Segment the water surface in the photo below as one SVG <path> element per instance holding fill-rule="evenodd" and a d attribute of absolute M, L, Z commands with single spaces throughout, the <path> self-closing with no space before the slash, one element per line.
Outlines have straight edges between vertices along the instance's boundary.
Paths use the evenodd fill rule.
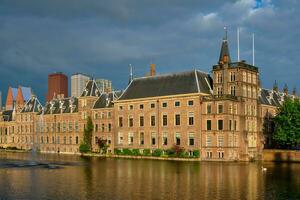
<path fill-rule="evenodd" d="M 0 152 L 0 199 L 30 199 L 34 200 L 47 199 L 112 199 L 116 200 L 143 199 L 178 199 L 182 200 L 189 199 L 257 199 L 300 199 L 300 164 L 258 163 L 183 162 L 169 161 L 123 159 L 87 157 L 50 154 L 37 154 L 32 158 L 32 154 L 22 153 L 12 153 Z M 266 172 L 262 171 L 262 166 L 267 168 Z"/>

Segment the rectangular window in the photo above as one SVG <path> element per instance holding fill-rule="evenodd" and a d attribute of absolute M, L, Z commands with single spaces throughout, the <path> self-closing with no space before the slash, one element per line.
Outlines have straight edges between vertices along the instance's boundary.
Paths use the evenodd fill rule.
<path fill-rule="evenodd" d="M 98 132 L 98 124 L 95 124 L 95 132 Z"/>
<path fill-rule="evenodd" d="M 218 130 L 223 130 L 223 120 L 218 120 Z"/>
<path fill-rule="evenodd" d="M 133 145 L 133 133 L 128 133 L 128 145 Z"/>
<path fill-rule="evenodd" d="M 144 132 L 141 132 L 140 135 L 140 145 L 144 145 Z"/>
<path fill-rule="evenodd" d="M 175 125 L 180 125 L 180 114 L 175 114 Z"/>
<path fill-rule="evenodd" d="M 179 107 L 180 106 L 180 102 L 178 101 L 175 102 L 175 107 Z"/>
<path fill-rule="evenodd" d="M 140 127 L 143 127 L 144 125 L 144 116 L 140 116 Z"/>
<path fill-rule="evenodd" d="M 224 143 L 224 136 L 222 135 L 218 135 L 218 147 L 223 147 Z"/>
<path fill-rule="evenodd" d="M 167 103 L 165 102 L 163 102 L 162 105 L 163 108 L 166 108 L 167 107 Z"/>
<path fill-rule="evenodd" d="M 123 144 L 123 133 L 120 133 L 119 131 L 118 136 L 118 144 L 121 145 Z"/>
<path fill-rule="evenodd" d="M 105 124 L 102 124 L 101 127 L 101 131 L 104 132 L 105 132 Z"/>
<path fill-rule="evenodd" d="M 129 105 L 129 110 L 133 110 L 133 105 Z"/>
<path fill-rule="evenodd" d="M 155 108 L 155 103 L 151 103 L 150 106 L 151 108 Z"/>
<path fill-rule="evenodd" d="M 205 152 L 207 153 L 207 158 L 212 158 L 212 152 L 210 151 Z"/>
<path fill-rule="evenodd" d="M 78 132 L 79 130 L 79 126 L 77 120 L 75 123 L 75 131 Z"/>
<path fill-rule="evenodd" d="M 168 124 L 168 119 L 167 115 L 163 115 L 163 126 L 167 126 Z"/>
<path fill-rule="evenodd" d="M 231 128 L 233 128 L 232 124 L 232 120 L 229 120 L 229 130 L 234 130 Z"/>
<path fill-rule="evenodd" d="M 144 107 L 143 103 L 142 105 L 141 103 L 139 106 L 140 109 L 143 109 Z"/>
<path fill-rule="evenodd" d="M 112 126 L 110 122 L 108 125 L 108 132 L 111 132 Z"/>
<path fill-rule="evenodd" d="M 211 120 L 207 120 L 206 127 L 207 130 L 212 130 L 212 121 Z"/>
<path fill-rule="evenodd" d="M 123 127 L 123 117 L 119 117 L 119 127 Z"/>
<path fill-rule="evenodd" d="M 190 133 L 189 136 L 189 146 L 194 146 L 194 133 Z"/>
<path fill-rule="evenodd" d="M 133 127 L 133 117 L 131 115 L 129 118 L 129 127 Z"/>
<path fill-rule="evenodd" d="M 66 132 L 66 124 L 67 123 L 63 122 L 63 132 Z M 50 127 L 47 127 L 47 131 L 48 129 Z"/>
<path fill-rule="evenodd" d="M 168 140 L 167 133 L 164 133 L 163 136 L 163 145 L 167 145 L 168 144 Z"/>
<path fill-rule="evenodd" d="M 218 112 L 219 114 L 223 113 L 223 105 L 222 104 L 218 104 Z"/>
<path fill-rule="evenodd" d="M 194 125 L 194 113 L 192 112 L 191 111 L 188 115 L 188 123 L 190 126 Z"/>
<path fill-rule="evenodd" d="M 151 135 L 151 144 L 154 145 L 156 144 L 156 135 L 157 134 L 153 133 Z"/>
<path fill-rule="evenodd" d="M 225 152 L 222 151 L 218 152 L 218 158 L 220 158 L 220 159 L 224 158 L 224 153 Z"/>
<path fill-rule="evenodd" d="M 151 116 L 151 123 L 150 121 L 151 126 L 155 126 L 156 122 L 155 116 L 153 116 L 155 115 Z"/>
<path fill-rule="evenodd" d="M 181 142 L 180 137 L 180 133 L 176 133 L 175 136 L 175 144 L 179 146 Z"/>
<path fill-rule="evenodd" d="M 194 101 L 193 100 L 189 100 L 188 102 L 188 106 L 193 106 L 194 105 Z"/>
<path fill-rule="evenodd" d="M 211 146 L 212 144 L 211 136 L 210 135 L 206 135 L 206 146 Z"/>
<path fill-rule="evenodd" d="M 211 114 L 212 113 L 211 104 L 207 104 L 207 114 Z"/>

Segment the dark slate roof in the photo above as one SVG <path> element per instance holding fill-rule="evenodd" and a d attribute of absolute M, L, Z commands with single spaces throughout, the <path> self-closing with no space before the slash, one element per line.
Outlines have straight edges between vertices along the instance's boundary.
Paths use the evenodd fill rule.
<path fill-rule="evenodd" d="M 7 111 L 3 111 L 1 116 L 2 116 L 4 121 L 12 121 L 12 116 L 13 110 L 5 110 Z"/>
<path fill-rule="evenodd" d="M 96 101 L 93 108 L 95 109 L 102 108 L 109 108 L 113 106 L 113 101 L 118 99 L 119 97 L 122 93 L 122 91 L 112 91 L 114 92 L 106 93 L 102 93 L 101 95 Z"/>
<path fill-rule="evenodd" d="M 38 97 L 32 96 L 26 103 L 22 110 L 21 109 L 21 113 L 38 112 L 36 113 L 41 112 L 42 108 L 43 108 L 41 104 L 37 98 Z"/>
<path fill-rule="evenodd" d="M 96 83 L 95 80 L 89 80 L 86 84 L 86 86 L 84 90 L 81 95 L 81 97 L 92 96 L 96 97 L 100 96 L 101 92 L 100 92 L 99 88 L 98 88 Z"/>
<path fill-rule="evenodd" d="M 267 89 L 261 89 L 259 96 L 259 102 L 264 105 L 276 106 L 277 107 L 281 106 L 284 101 L 286 97 L 293 98 L 300 98 L 294 95 L 288 95 L 288 97 L 285 93 Z"/>
<path fill-rule="evenodd" d="M 78 99 L 75 97 L 68 97 L 70 98 L 58 99 L 54 99 L 47 103 L 44 110 L 44 114 L 56 114 L 67 113 L 71 113 L 78 112 Z M 41 114 L 41 113 L 42 112 L 38 113 Z"/>
<path fill-rule="evenodd" d="M 228 62 L 231 63 L 230 55 L 229 51 L 229 47 L 227 39 L 223 39 L 223 40 L 220 53 L 219 61 L 222 61 L 224 57 L 224 56 L 228 56 Z"/>
<path fill-rule="evenodd" d="M 167 75 L 160 75 L 147 77 L 137 78 L 133 79 L 119 99 L 120 100 L 134 99 L 151 97 L 183 94 L 196 93 L 202 93 L 211 94 L 212 80 L 210 76 L 206 73 L 195 70 L 191 71 L 171 74 Z"/>

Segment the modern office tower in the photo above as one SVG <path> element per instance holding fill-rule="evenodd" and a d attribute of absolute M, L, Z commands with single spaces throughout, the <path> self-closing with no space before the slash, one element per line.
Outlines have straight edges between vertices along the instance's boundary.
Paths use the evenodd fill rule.
<path fill-rule="evenodd" d="M 63 97 L 68 97 L 68 77 L 64 74 L 61 72 L 55 72 L 57 73 L 49 74 L 48 77 L 48 92 L 46 97 L 46 101 L 48 102 L 54 98 L 58 97 L 65 98 Z"/>
<path fill-rule="evenodd" d="M 86 85 L 86 84 L 90 79 L 91 78 L 87 75 L 79 73 L 78 73 L 71 75 L 71 96 L 74 97 L 79 97 L 82 93 Z"/>
<path fill-rule="evenodd" d="M 108 92 L 112 91 L 112 84 L 111 80 L 103 79 L 97 79 L 96 80 L 95 79 L 97 86 L 101 92 L 104 91 L 104 92 Z"/>

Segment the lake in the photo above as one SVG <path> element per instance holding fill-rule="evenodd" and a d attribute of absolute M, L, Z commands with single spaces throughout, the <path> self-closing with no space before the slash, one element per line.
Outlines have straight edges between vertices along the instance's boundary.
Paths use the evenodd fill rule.
<path fill-rule="evenodd" d="M 49 199 L 73 199 L 111 199 L 115 200 L 164 199 L 220 199 L 224 200 L 231 199 L 300 199 L 300 163 L 289 164 L 285 163 L 248 163 L 232 162 L 228 163 L 214 162 L 190 162 L 147 160 L 140 160 L 116 158 L 83 157 L 71 155 L 43 154 L 17 153 L 0 152 L 0 199 L 30 199 L 34 200 Z M 263 171 L 261 167 L 266 167 L 268 171 Z"/>

